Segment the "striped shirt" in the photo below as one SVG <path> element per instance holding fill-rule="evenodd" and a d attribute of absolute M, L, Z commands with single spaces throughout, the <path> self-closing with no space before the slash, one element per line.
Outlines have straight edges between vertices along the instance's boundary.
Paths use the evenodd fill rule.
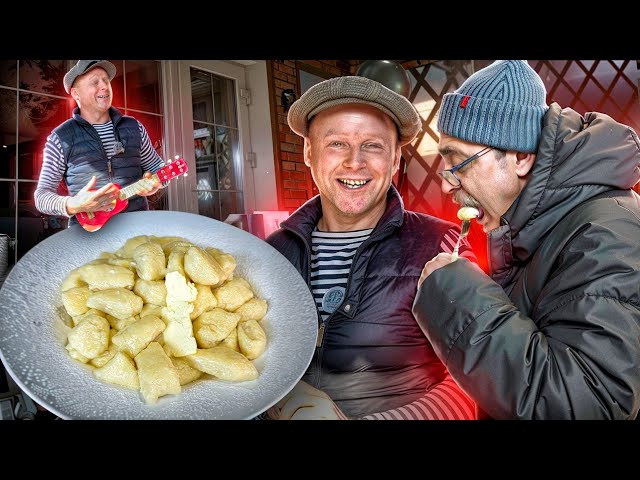
<path fill-rule="evenodd" d="M 338 307 L 343 299 L 354 254 L 358 248 L 370 235 L 374 228 L 364 230 L 343 232 L 321 232 L 316 230 L 312 232 L 311 279 L 312 293 L 323 322 L 327 319 L 332 312 Z"/>
<path fill-rule="evenodd" d="M 312 293 L 323 323 L 337 309 L 344 298 L 351 266 L 355 253 L 362 243 L 370 236 L 373 229 L 346 232 L 321 232 L 316 230 L 312 232 L 311 281 Z M 401 407 L 365 416 L 365 420 L 467 420 L 476 418 L 475 405 L 460 389 L 448 373 L 445 379 L 429 390 L 421 397 L 413 402 Z M 452 253 L 459 233 L 453 228 L 446 232 L 439 247 L 439 252 Z M 461 241 L 458 255 L 476 263 L 476 258 L 466 238 Z"/>
<path fill-rule="evenodd" d="M 62 196 L 57 193 L 58 186 L 63 179 L 66 171 L 66 162 L 63 149 L 59 137 L 53 132 L 47 139 L 44 150 L 43 162 L 37 187 L 34 195 L 36 207 L 39 211 L 45 214 L 70 217 L 65 209 L 68 196 Z M 155 172 L 166 164 L 152 147 L 147 131 L 142 124 L 138 121 L 141 138 L 141 166 L 144 172 Z M 114 157 L 116 140 L 112 120 L 106 123 L 93 125 L 99 135 L 108 158 Z"/>

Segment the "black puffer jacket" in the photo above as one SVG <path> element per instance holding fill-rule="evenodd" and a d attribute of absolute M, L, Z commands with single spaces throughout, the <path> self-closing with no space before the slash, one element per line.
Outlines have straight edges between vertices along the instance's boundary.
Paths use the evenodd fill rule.
<path fill-rule="evenodd" d="M 492 280 L 463 260 L 436 270 L 423 284 L 414 305 L 414 313 L 430 341 L 458 384 L 492 417 L 502 419 L 633 419 L 640 408 L 640 197 L 629 189 L 640 180 L 640 145 L 634 131 L 603 114 L 588 113 L 584 118 L 574 111 L 552 104 L 544 120 L 541 142 L 530 181 L 502 219 L 502 225 L 487 235 Z"/>
<path fill-rule="evenodd" d="M 414 318 L 411 310 L 418 280 L 425 262 L 436 255 L 444 235 L 454 224 L 430 216 L 404 210 L 397 190 L 392 185 L 387 195 L 387 208 L 368 240 L 363 243 L 355 254 L 344 299 L 339 308 L 327 319 L 322 341 L 303 380 L 326 392 L 349 417 L 358 417 L 403 406 L 423 396 L 425 392 L 444 379 L 445 370 Z M 322 214 L 320 198 L 316 197 L 298 209 L 267 241 L 291 262 L 309 284 L 310 276 L 311 234 Z"/>

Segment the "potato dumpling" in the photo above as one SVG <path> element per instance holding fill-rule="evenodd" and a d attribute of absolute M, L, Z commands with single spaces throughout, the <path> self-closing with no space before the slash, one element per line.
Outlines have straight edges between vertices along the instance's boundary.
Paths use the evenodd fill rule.
<path fill-rule="evenodd" d="M 186 276 L 186 273 L 184 269 L 184 257 L 186 250 L 177 249 L 172 251 L 168 254 L 167 273 L 174 272 L 180 273 L 182 276 Z"/>
<path fill-rule="evenodd" d="M 106 351 L 94 358 L 90 360 L 91 365 L 99 368 L 102 367 L 112 359 L 119 350 L 115 344 L 111 343 Z M 113 329 L 111 329 L 111 332 L 117 332 Z"/>
<path fill-rule="evenodd" d="M 253 320 L 260 321 L 266 314 L 268 308 L 267 303 L 264 299 L 252 298 L 246 302 L 233 312 L 240 314 L 241 316 L 240 322 L 244 322 L 249 320 Z"/>
<path fill-rule="evenodd" d="M 72 321 L 73 323 L 71 327 L 75 326 L 88 316 L 92 314 L 93 314 L 107 318 L 107 314 L 99 310 L 92 308 L 88 310 L 84 313 L 84 314 L 72 317 Z"/>
<path fill-rule="evenodd" d="M 106 319 L 97 315 L 90 315 L 69 331 L 67 338 L 69 347 L 88 359 L 92 359 L 98 356 L 108 349 L 110 325 Z"/>
<path fill-rule="evenodd" d="M 138 276 L 143 279 L 149 281 L 159 280 L 163 278 L 165 274 L 165 270 L 166 258 L 161 246 L 153 242 L 147 242 L 136 247 L 133 253 L 133 258 Z"/>
<path fill-rule="evenodd" d="M 134 272 L 135 270 L 132 259 L 124 258 L 111 258 L 106 261 L 107 264 L 112 265 L 120 266 L 128 269 Z"/>
<path fill-rule="evenodd" d="M 140 385 L 138 375 L 134 362 L 128 356 L 121 352 L 117 352 L 105 365 L 94 370 L 95 377 L 102 381 L 132 389 L 138 390 Z"/>
<path fill-rule="evenodd" d="M 240 315 L 235 313 L 229 312 L 219 308 L 215 308 L 200 315 L 193 323 L 193 329 L 199 348 L 209 348 L 214 346 L 218 343 L 226 338 L 236 327 L 240 319 Z"/>
<path fill-rule="evenodd" d="M 138 278 L 135 283 L 133 290 L 135 294 L 142 298 L 145 304 L 151 304 L 161 306 L 166 306 L 166 300 L 167 291 L 164 280 L 150 281 Z"/>
<path fill-rule="evenodd" d="M 243 355 L 229 348 L 222 346 L 218 346 L 207 349 L 199 349 L 195 354 L 181 357 L 191 366 L 205 373 L 211 374 L 222 380 L 234 381 L 238 382 L 252 380 L 258 377 L 258 372 L 255 366 Z"/>
<path fill-rule="evenodd" d="M 212 309 L 217 306 L 217 301 L 210 287 L 205 285 L 196 284 L 197 294 L 196 298 L 194 302 L 194 308 L 190 315 L 191 320 L 195 319 L 203 313 Z"/>
<path fill-rule="evenodd" d="M 236 261 L 233 256 L 215 248 L 207 248 L 206 251 L 208 253 L 215 259 L 222 268 L 225 273 L 227 279 L 233 274 L 236 267 Z"/>
<path fill-rule="evenodd" d="M 89 264 L 83 266 L 78 269 L 81 279 L 86 282 L 91 290 L 103 290 L 111 288 L 124 288 L 129 289 L 133 288 L 135 282 L 134 273 L 128 268 L 116 265 L 102 264 Z"/>
<path fill-rule="evenodd" d="M 181 386 L 183 386 L 194 381 L 198 379 L 202 376 L 202 372 L 190 366 L 186 361 L 181 358 L 177 357 L 170 357 L 171 360 L 178 373 L 179 379 Z"/>
<path fill-rule="evenodd" d="M 181 392 L 181 387 L 178 373 L 171 360 L 165 353 L 162 347 L 157 342 L 152 342 L 134 358 L 137 367 L 141 393 L 146 403 L 151 404 L 156 403 L 159 397 L 169 394 L 177 394 Z"/>
<path fill-rule="evenodd" d="M 182 237 L 176 236 L 162 236 L 158 237 L 155 237 L 154 241 L 159 244 L 164 248 L 167 244 L 174 242 L 183 242 L 190 243 L 188 240 Z"/>
<path fill-rule="evenodd" d="M 237 332 L 238 334 L 238 341 L 240 348 L 240 352 L 250 360 L 258 358 L 264 351 L 266 347 L 267 340 L 265 331 L 262 328 L 254 319 L 238 324 Z"/>
<path fill-rule="evenodd" d="M 89 308 L 86 303 L 92 292 L 86 287 L 79 287 L 71 288 L 63 292 L 62 293 L 62 299 L 63 305 L 68 314 L 72 317 L 84 314 L 89 310 Z"/>
<path fill-rule="evenodd" d="M 149 236 L 145 235 L 129 238 L 122 247 L 114 253 L 119 257 L 132 259 L 134 250 L 140 245 L 146 243 L 150 241 Z"/>
<path fill-rule="evenodd" d="M 68 345 L 64 348 L 66 348 L 70 357 L 82 363 L 88 363 L 90 359 L 82 355 L 69 345 Z"/>
<path fill-rule="evenodd" d="M 143 305 L 143 307 L 139 315 L 140 319 L 141 318 L 148 315 L 155 315 L 159 317 L 161 317 L 162 306 L 155 305 L 153 304 L 148 303 Z"/>
<path fill-rule="evenodd" d="M 148 315 L 133 323 L 113 336 L 112 341 L 120 350 L 134 357 L 151 343 L 159 334 L 165 330 L 165 324 L 158 316 Z"/>
<path fill-rule="evenodd" d="M 238 336 L 237 327 L 231 331 L 231 333 L 218 345 L 227 347 L 237 352 L 240 352 L 240 349 L 238 341 Z"/>
<path fill-rule="evenodd" d="M 143 306 L 143 300 L 139 297 L 129 290 L 122 288 L 113 288 L 92 293 L 87 300 L 87 306 L 91 308 L 95 308 L 120 319 L 124 319 L 139 314 Z"/>
<path fill-rule="evenodd" d="M 171 252 L 177 251 L 185 253 L 191 247 L 196 245 L 186 240 L 175 240 L 162 245 L 163 251 L 167 257 Z"/>
<path fill-rule="evenodd" d="M 460 220 L 470 220 L 478 217 L 479 215 L 479 210 L 473 207 L 463 207 L 458 210 L 457 215 Z"/>
<path fill-rule="evenodd" d="M 106 314 L 106 318 L 109 322 L 112 328 L 118 331 L 125 329 L 126 327 L 139 320 L 140 320 L 140 316 L 138 315 L 121 319 L 108 314 Z"/>
<path fill-rule="evenodd" d="M 70 289 L 83 286 L 87 286 L 86 282 L 83 281 L 81 277 L 79 271 L 78 273 L 79 268 L 76 268 L 69 273 L 65 278 L 62 283 L 60 290 L 63 292 Z"/>
<path fill-rule="evenodd" d="M 188 249 L 184 257 L 184 267 L 185 271 L 192 281 L 203 285 L 216 286 L 224 281 L 226 275 L 224 271 L 217 261 L 201 248 L 195 246 Z"/>
<path fill-rule="evenodd" d="M 249 283 L 245 280 L 241 278 L 234 278 L 223 285 L 213 290 L 213 292 L 218 302 L 218 307 L 231 311 L 234 311 L 254 296 L 254 294 Z"/>

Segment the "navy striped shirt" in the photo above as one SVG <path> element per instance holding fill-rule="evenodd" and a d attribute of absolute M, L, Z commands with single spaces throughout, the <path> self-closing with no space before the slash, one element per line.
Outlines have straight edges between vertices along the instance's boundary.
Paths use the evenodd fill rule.
<path fill-rule="evenodd" d="M 64 176 L 66 169 L 66 163 L 62 146 L 57 135 L 53 132 L 47 139 L 44 150 L 43 162 L 37 187 L 34 195 L 36 208 L 44 214 L 70 217 L 66 210 L 66 202 L 69 197 L 58 195 L 57 189 Z M 138 121 L 141 138 L 141 166 L 144 172 L 155 172 L 165 165 L 164 161 L 152 147 L 147 131 L 142 124 Z M 93 125 L 99 135 L 108 158 L 115 156 L 115 146 L 116 140 L 112 120 L 106 123 Z"/>

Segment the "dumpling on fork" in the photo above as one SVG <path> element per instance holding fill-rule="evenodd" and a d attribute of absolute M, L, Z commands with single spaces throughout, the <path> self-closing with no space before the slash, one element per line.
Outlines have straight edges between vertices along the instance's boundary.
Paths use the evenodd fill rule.
<path fill-rule="evenodd" d="M 473 207 L 463 207 L 459 209 L 457 213 L 457 217 L 461 220 L 469 220 L 474 219 L 478 217 L 480 213 L 479 210 Z"/>

